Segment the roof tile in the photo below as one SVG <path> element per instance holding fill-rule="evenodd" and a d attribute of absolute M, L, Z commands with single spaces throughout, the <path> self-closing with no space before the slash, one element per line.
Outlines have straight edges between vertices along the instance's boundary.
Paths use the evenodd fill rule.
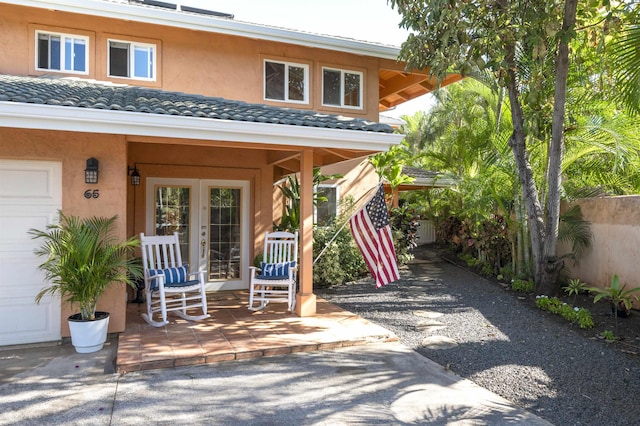
<path fill-rule="evenodd" d="M 72 78 L 31 77 L 4 75 L 0 75 L 0 100 L 19 103 L 35 103 L 66 107 L 110 110 L 204 118 L 323 128 L 392 133 L 393 129 L 388 125 L 360 119 L 296 109 L 257 104 L 200 95 L 123 85 Z"/>

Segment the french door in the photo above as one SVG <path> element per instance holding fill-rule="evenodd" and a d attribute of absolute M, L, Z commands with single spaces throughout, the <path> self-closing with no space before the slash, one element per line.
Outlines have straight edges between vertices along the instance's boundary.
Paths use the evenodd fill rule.
<path fill-rule="evenodd" d="M 179 232 L 183 262 L 188 262 L 192 271 L 197 269 L 206 271 L 207 291 L 243 289 L 248 288 L 249 246 L 249 182 L 232 180 L 208 180 L 168 178 L 146 178 L 146 233 L 150 235 L 168 235 L 174 232 Z"/>

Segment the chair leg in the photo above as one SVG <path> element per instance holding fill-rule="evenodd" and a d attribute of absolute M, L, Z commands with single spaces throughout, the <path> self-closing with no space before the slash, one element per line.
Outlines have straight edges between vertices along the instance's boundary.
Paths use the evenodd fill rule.
<path fill-rule="evenodd" d="M 296 302 L 296 284 L 295 282 L 290 286 L 289 293 L 289 311 L 293 312 L 295 308 Z"/>
<path fill-rule="evenodd" d="M 254 292 L 254 288 L 253 283 L 250 283 L 249 293 L 250 291 L 249 300 L 249 304 L 248 309 L 252 310 L 253 304 Z"/>
<path fill-rule="evenodd" d="M 153 320 L 153 292 L 147 289 L 145 292 L 147 308 L 147 313 L 142 314 L 143 319 L 150 325 L 154 327 L 161 327 L 169 323 L 166 320 L 166 313 L 165 316 L 165 320 L 161 321 L 157 321 Z"/>
<path fill-rule="evenodd" d="M 203 285 L 203 287 L 201 289 L 201 298 L 203 315 L 209 317 L 208 313 L 207 298 L 206 294 L 206 290 Z"/>
<path fill-rule="evenodd" d="M 176 311 L 176 314 L 182 318 L 191 321 L 196 321 L 205 319 L 211 317 L 207 312 L 206 290 L 203 285 L 200 290 L 200 303 L 203 314 L 201 315 L 191 315 L 187 314 L 187 310 L 188 306 L 186 304 L 186 294 L 182 292 L 182 309 Z"/>
<path fill-rule="evenodd" d="M 260 286 L 259 290 L 256 290 L 256 286 L 252 283 L 250 285 L 250 294 L 249 305 L 248 309 L 252 311 L 256 311 L 264 309 L 268 303 L 265 299 L 265 290 L 264 286 Z M 259 293 L 260 301 L 260 305 L 254 308 L 254 294 L 256 291 Z"/>

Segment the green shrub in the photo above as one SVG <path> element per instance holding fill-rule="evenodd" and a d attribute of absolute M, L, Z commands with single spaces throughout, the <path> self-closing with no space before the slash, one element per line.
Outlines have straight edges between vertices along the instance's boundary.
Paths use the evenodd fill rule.
<path fill-rule="evenodd" d="M 317 227 L 314 231 L 314 244 L 313 251 L 314 261 L 325 248 L 324 252 L 314 265 L 313 270 L 313 274 L 314 286 L 321 287 L 326 287 L 335 284 L 340 284 L 358 279 L 366 274 L 367 270 L 364 260 L 353 239 L 348 225 L 344 226 L 338 233 L 339 228 L 345 223 L 342 221 L 337 221 L 326 227 Z M 329 244 L 329 241 L 337 234 L 336 238 Z"/>
<path fill-rule="evenodd" d="M 485 276 L 489 276 L 493 275 L 494 271 L 494 269 L 492 265 L 490 263 L 486 262 L 482 262 L 482 266 L 481 271 Z"/>
<path fill-rule="evenodd" d="M 586 284 L 579 279 L 570 279 L 568 285 L 562 288 L 569 296 L 573 295 L 573 303 L 575 303 L 578 294 L 588 291 Z"/>
<path fill-rule="evenodd" d="M 534 290 L 534 283 L 533 281 L 518 279 L 514 279 L 516 280 L 513 280 L 511 285 L 512 289 L 516 291 L 528 293 L 532 293 Z"/>
<path fill-rule="evenodd" d="M 579 327 L 584 329 L 589 328 L 593 328 L 594 324 L 592 318 L 588 309 L 575 307 L 566 303 L 555 297 L 550 298 L 543 295 L 541 296 L 536 296 L 536 305 L 539 309 L 548 311 L 552 313 L 560 315 L 564 318 L 572 323 L 577 323 Z"/>
<path fill-rule="evenodd" d="M 392 229 L 392 233 L 396 257 L 399 264 L 406 264 L 415 257 L 411 252 L 417 246 L 418 234 L 418 217 L 413 209 L 407 203 L 399 207 L 393 208 L 389 211 L 390 219 L 390 225 Z"/>
<path fill-rule="evenodd" d="M 608 342 L 612 342 L 617 340 L 617 338 L 613 332 L 609 330 L 606 330 L 601 333 L 601 337 L 605 339 Z"/>

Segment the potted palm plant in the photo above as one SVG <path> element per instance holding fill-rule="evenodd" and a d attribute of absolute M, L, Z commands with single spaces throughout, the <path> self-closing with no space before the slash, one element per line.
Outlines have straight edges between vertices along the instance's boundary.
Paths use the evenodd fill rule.
<path fill-rule="evenodd" d="M 38 303 L 46 294 L 59 295 L 73 305 L 79 305 L 80 312 L 68 317 L 72 343 L 78 353 L 88 353 L 101 350 L 106 340 L 109 318 L 109 313 L 96 311 L 97 300 L 109 285 L 116 282 L 123 282 L 135 288 L 135 279 L 142 276 L 141 266 L 133 256 L 134 247 L 140 244 L 135 237 L 124 241 L 117 241 L 113 234 L 117 215 L 110 218 L 98 217 L 79 218 L 74 216 L 66 216 L 60 211 L 60 223 L 48 225 L 45 231 L 34 229 L 29 231 L 33 239 L 42 239 L 42 245 L 34 252 L 38 255 L 44 257 L 45 261 L 39 266 L 49 283 L 35 296 Z"/>

